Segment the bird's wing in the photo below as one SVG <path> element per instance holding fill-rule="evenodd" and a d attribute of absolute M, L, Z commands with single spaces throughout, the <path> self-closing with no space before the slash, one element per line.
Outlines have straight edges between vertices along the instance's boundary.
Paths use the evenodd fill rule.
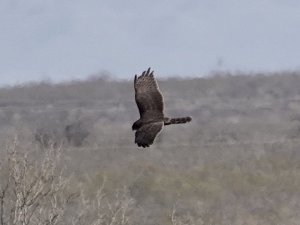
<path fill-rule="evenodd" d="M 135 136 L 135 142 L 139 147 L 141 146 L 145 148 L 145 147 L 149 147 L 153 142 L 158 133 L 160 132 L 163 126 L 163 122 L 152 122 L 154 123 L 149 123 L 144 125 L 136 131 Z"/>
<path fill-rule="evenodd" d="M 155 77 L 154 79 L 153 70 L 151 73 L 150 68 L 148 70 L 143 72 L 140 76 L 135 75 L 134 84 L 135 94 L 135 98 L 140 114 L 141 118 L 149 111 L 153 111 L 155 115 L 160 115 L 160 113 L 162 118 L 163 116 L 163 97 L 159 89 Z"/>

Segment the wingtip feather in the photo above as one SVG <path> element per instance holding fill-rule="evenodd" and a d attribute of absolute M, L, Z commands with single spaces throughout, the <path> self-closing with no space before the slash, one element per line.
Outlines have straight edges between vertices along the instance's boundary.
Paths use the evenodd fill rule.
<path fill-rule="evenodd" d="M 149 67 L 146 73 L 146 75 L 149 75 L 151 70 L 151 67 Z"/>

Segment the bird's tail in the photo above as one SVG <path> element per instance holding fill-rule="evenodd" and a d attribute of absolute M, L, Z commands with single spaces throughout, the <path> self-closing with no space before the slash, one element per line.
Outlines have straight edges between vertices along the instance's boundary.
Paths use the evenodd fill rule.
<path fill-rule="evenodd" d="M 178 118 L 171 118 L 165 119 L 164 124 L 164 125 L 177 124 L 186 123 L 191 121 L 193 119 L 190 117 L 182 117 Z"/>

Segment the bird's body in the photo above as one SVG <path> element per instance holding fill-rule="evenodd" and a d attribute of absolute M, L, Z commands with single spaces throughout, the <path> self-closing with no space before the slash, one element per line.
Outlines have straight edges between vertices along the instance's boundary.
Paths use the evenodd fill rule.
<path fill-rule="evenodd" d="M 135 98 L 140 114 L 140 119 L 134 122 L 132 126 L 132 130 L 136 130 L 135 137 L 135 143 L 140 147 L 149 147 L 153 142 L 156 136 L 161 130 L 164 125 L 183 123 L 190 122 L 192 117 L 173 118 L 169 118 L 164 116 L 164 107 L 163 98 L 153 74 L 153 70 L 151 73 L 149 68 L 148 70 L 143 72 L 140 76 L 135 75 L 134 84 L 135 94 Z"/>

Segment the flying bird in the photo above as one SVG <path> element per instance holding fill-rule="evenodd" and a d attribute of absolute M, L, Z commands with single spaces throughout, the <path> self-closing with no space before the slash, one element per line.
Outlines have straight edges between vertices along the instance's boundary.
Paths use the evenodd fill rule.
<path fill-rule="evenodd" d="M 154 71 L 151 72 L 151 68 L 147 69 L 149 70 L 143 72 L 140 76 L 135 75 L 134 81 L 135 97 L 136 103 L 139 110 L 140 115 L 140 119 L 134 122 L 132 126 L 132 130 L 135 130 L 135 143 L 140 147 L 149 147 L 153 142 L 158 133 L 162 130 L 163 126 L 173 124 L 177 124 L 190 122 L 192 119 L 191 117 L 187 117 L 173 118 L 165 117 L 164 112 L 164 106 L 163 97 L 160 91 L 156 80 L 154 77 Z"/>

